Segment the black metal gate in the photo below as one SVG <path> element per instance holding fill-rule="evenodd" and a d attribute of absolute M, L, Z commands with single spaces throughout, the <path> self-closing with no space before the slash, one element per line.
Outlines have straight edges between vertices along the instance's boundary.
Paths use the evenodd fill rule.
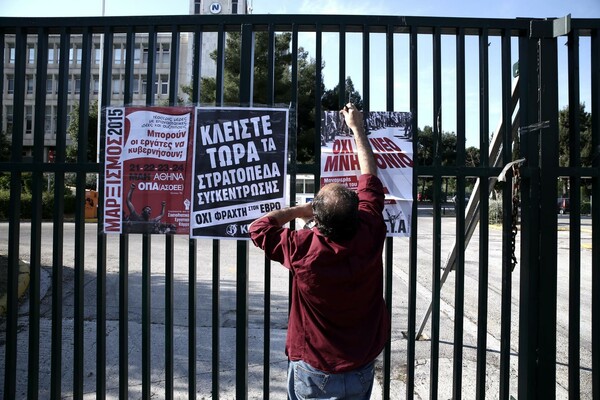
<path fill-rule="evenodd" d="M 427 396 L 461 398 L 600 398 L 600 210 L 592 200 L 600 197 L 600 19 L 506 20 L 367 16 L 237 15 L 231 16 L 0 19 L 0 122 L 11 134 L 10 159 L 0 161 L 0 171 L 9 182 L 0 247 L 8 262 L 6 310 L 2 323 L 3 398 L 82 398 L 91 392 L 98 398 L 159 397 L 217 398 L 284 397 L 285 365 L 274 354 L 282 353 L 280 316 L 287 304 L 271 283 L 277 268 L 257 258 L 246 242 L 186 241 L 187 255 L 176 254 L 181 238 L 144 236 L 109 239 L 94 222 L 86 222 L 86 176 L 101 173 L 102 165 L 88 160 L 88 145 L 95 140 L 89 120 L 93 99 L 99 99 L 101 107 L 123 104 L 177 105 L 181 84 L 190 86 L 188 103 L 198 104 L 203 90 L 201 71 L 210 60 L 200 50 L 209 37 L 215 44 L 215 104 L 224 104 L 226 36 L 240 33 L 239 105 L 254 104 L 254 62 L 260 56 L 267 62 L 266 103 L 289 102 L 295 115 L 290 134 L 291 199 L 295 198 L 297 173 L 320 175 L 318 165 L 296 163 L 299 107 L 313 107 L 315 160 L 319 155 L 324 37 L 337 39 L 339 88 L 344 88 L 348 69 L 355 64 L 346 56 L 361 47 L 363 108 L 370 111 L 375 97 L 384 96 L 386 111 L 398 108 L 399 60 L 406 60 L 407 104 L 413 114 L 414 154 L 419 154 L 418 129 L 422 119 L 432 126 L 431 163 L 414 166 L 414 182 L 429 182 L 430 203 L 414 201 L 410 241 L 387 238 L 385 256 L 385 297 L 393 316 L 392 340 L 382 354 L 378 376 L 382 398 Z M 315 49 L 314 100 L 311 104 L 299 104 L 299 37 L 309 33 Z M 275 93 L 275 36 L 283 31 L 291 34 L 290 92 L 284 100 Z M 567 161 L 561 158 L 559 93 L 566 93 L 571 110 L 582 102 L 581 92 L 589 93 L 589 128 L 584 138 L 579 113 L 568 112 Z M 465 132 L 474 112 L 478 113 L 479 162 L 469 164 Z M 444 162 L 444 115 L 456 120 L 455 162 Z M 19 311 L 19 262 L 29 262 L 28 311 Z M 569 184 L 569 220 L 557 218 L 558 184 Z M 67 161 L 69 115 L 78 119 L 76 161 Z M 75 203 L 72 220 L 65 219 L 65 178 L 74 175 Z M 493 189 L 501 197 L 500 228 L 490 227 Z M 447 210 L 447 179 L 455 181 L 456 213 Z M 255 54 L 255 34 L 268 34 L 267 54 Z M 505 185 L 493 186 L 506 165 L 519 158 Z M 372 85 L 374 64 L 383 64 L 385 87 Z M 455 88 L 451 101 L 442 95 L 449 67 Z M 464 87 L 476 81 L 477 106 L 471 105 Z M 235 251 L 235 276 L 229 281 L 224 271 Z M 490 115 L 500 115 L 499 129 L 490 137 Z M 259 288 L 253 285 L 250 268 L 262 268 Z M 44 196 L 51 197 L 51 218 L 44 219 Z M 164 339 L 153 336 L 153 324 L 164 326 Z M 232 322 L 220 311 L 231 300 Z M 156 308 L 157 287 L 164 296 L 164 308 Z M 130 296 L 141 285 L 139 309 Z M 225 354 L 235 355 L 235 361 L 223 368 Z M 498 309 L 500 321 L 490 321 L 493 307 Z M 432 111 L 430 116 L 419 112 L 425 103 Z M 449 276 L 454 284 L 449 295 L 445 283 Z M 558 246 L 566 229 L 568 246 Z M 587 159 L 582 158 L 584 144 L 591 147 Z M 372 44 L 375 39 L 384 43 L 382 52 Z M 339 106 L 346 101 L 344 90 L 339 91 Z M 413 198 L 418 199 L 421 188 L 415 183 Z M 46 190 L 48 175 L 54 182 L 51 190 Z M 139 326 L 129 327 L 139 312 Z M 233 329 L 231 344 L 224 328 Z M 177 350 L 178 342 L 186 345 L 183 354 Z M 48 274 L 49 288 L 40 287 Z M 107 341 L 118 330 L 118 341 Z M 157 263 L 154 251 L 165 257 Z M 84 301 L 92 293 L 94 305 Z M 492 43 L 499 51 L 490 56 Z M 185 53 L 190 64 L 181 65 Z M 490 84 L 501 88 L 492 94 Z M 32 181 L 25 191 L 23 180 Z"/>

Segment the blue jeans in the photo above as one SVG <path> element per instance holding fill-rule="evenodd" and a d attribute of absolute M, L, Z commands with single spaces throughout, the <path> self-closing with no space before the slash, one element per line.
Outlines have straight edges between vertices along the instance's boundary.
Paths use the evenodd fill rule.
<path fill-rule="evenodd" d="M 320 371 L 306 363 L 302 361 L 290 361 L 288 372 L 288 395 L 291 400 L 318 399 L 329 399 L 368 400 L 371 394 L 374 378 L 374 361 L 356 370 L 338 374 L 332 374 Z"/>

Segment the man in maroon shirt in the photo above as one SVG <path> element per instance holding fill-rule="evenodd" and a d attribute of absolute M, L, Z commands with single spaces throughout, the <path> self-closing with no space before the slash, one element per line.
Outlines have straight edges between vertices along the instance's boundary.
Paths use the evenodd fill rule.
<path fill-rule="evenodd" d="M 269 258 L 282 264 L 292 272 L 291 307 L 286 345 L 286 353 L 290 361 L 288 376 L 288 394 L 291 399 L 369 399 L 374 379 L 374 361 L 384 347 L 389 337 L 390 327 L 389 313 L 383 298 L 383 276 L 382 253 L 387 229 L 383 220 L 384 194 L 382 183 L 377 177 L 377 169 L 372 150 L 364 131 L 362 113 L 349 103 L 341 111 L 355 138 L 361 174 L 357 192 L 338 184 L 325 185 L 319 192 L 312 203 L 272 211 L 252 223 L 250 227 L 250 235 L 255 245 L 263 249 Z M 295 218 L 315 219 L 316 227 L 294 231 L 283 226 Z"/>

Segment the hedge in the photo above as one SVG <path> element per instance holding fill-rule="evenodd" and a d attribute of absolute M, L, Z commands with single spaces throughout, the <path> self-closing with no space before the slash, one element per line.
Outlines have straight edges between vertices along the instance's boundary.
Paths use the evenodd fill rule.
<path fill-rule="evenodd" d="M 54 207 L 54 192 L 43 192 L 42 197 L 42 219 L 50 219 L 53 217 Z M 20 203 L 20 219 L 30 219 L 32 214 L 32 194 L 25 192 L 21 194 Z M 10 212 L 9 208 L 10 202 L 10 191 L 4 190 L 0 190 L 0 219 L 7 220 Z M 69 192 L 64 197 L 64 214 L 74 214 L 76 201 L 75 200 L 75 196 Z"/>

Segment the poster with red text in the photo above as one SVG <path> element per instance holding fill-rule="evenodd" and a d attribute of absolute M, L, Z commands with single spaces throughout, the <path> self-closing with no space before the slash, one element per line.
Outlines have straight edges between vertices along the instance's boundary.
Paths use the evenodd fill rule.
<path fill-rule="evenodd" d="M 190 236 L 195 237 L 234 239 L 249 239 L 248 227 L 251 222 L 268 212 L 285 206 L 287 158 L 288 109 L 266 108 L 198 108 L 196 114 L 196 136 L 195 143 L 191 225 Z"/>
<path fill-rule="evenodd" d="M 407 112 L 371 112 L 365 115 L 364 123 L 365 131 L 374 153 L 375 159 L 378 169 L 378 176 L 382 181 L 385 192 L 385 200 L 384 217 L 387 227 L 387 236 L 410 236 L 410 223 L 412 211 L 412 183 L 413 153 L 411 123 L 411 114 Z M 328 111 L 323 114 L 321 128 L 321 177 L 320 186 L 330 183 L 341 183 L 353 189 L 357 188 L 360 171 L 354 138 L 341 115 L 336 111 Z"/>
<path fill-rule="evenodd" d="M 189 234 L 190 199 L 192 176 L 194 126 L 194 107 L 108 107 L 103 110 L 105 141 L 104 168 L 104 208 L 103 231 L 107 233 L 184 234 Z"/>

